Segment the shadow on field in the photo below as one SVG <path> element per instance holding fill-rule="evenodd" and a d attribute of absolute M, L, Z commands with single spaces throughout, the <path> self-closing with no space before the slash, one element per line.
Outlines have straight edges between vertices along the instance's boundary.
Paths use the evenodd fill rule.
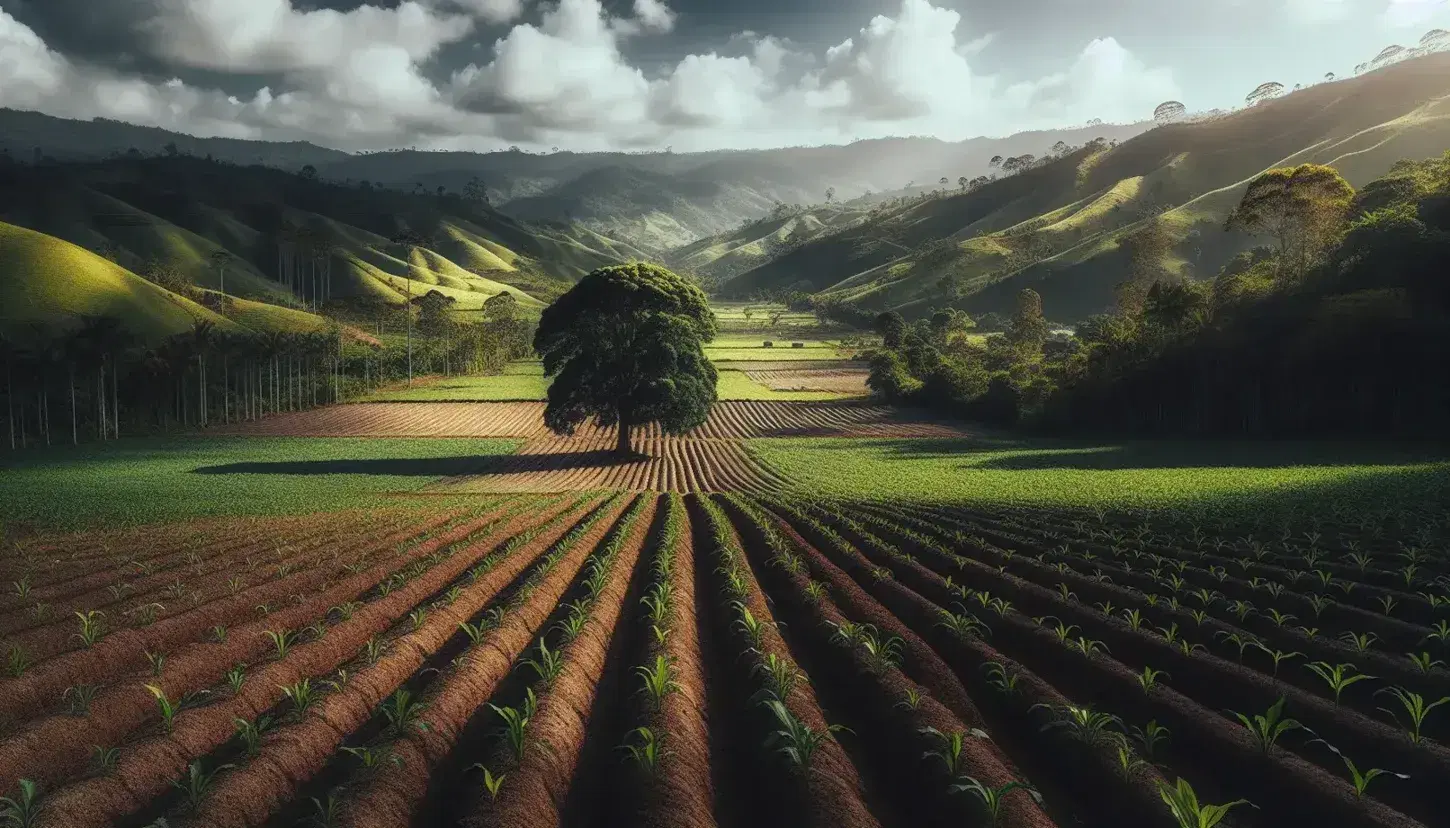
<path fill-rule="evenodd" d="M 1369 443 L 1336 443 L 1305 441 L 1154 441 L 1110 443 L 1080 441 L 973 438 L 913 439 L 878 441 L 890 453 L 906 459 L 962 457 L 965 467 L 986 470 L 1109 470 L 1200 468 L 1233 468 L 1256 469 L 1304 467 L 1377 466 L 1407 466 L 1450 461 L 1450 450 L 1411 444 Z"/>
<path fill-rule="evenodd" d="M 244 462 L 195 468 L 193 473 L 211 475 L 239 474 L 284 475 L 351 475 L 440 477 L 477 476 L 570 470 L 580 468 L 602 467 L 637 462 L 648 458 L 642 455 L 623 459 L 611 451 L 581 451 L 546 454 L 523 454 L 407 459 L 353 459 L 259 462 Z"/>

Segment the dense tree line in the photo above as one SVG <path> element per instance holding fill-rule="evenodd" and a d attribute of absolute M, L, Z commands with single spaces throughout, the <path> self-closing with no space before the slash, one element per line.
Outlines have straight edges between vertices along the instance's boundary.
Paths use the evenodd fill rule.
<path fill-rule="evenodd" d="M 1114 312 L 1085 320 L 1071 336 L 1050 336 L 1037 293 L 1025 289 L 1005 333 L 986 340 L 965 336 L 969 322 L 950 310 L 910 325 L 893 313 L 875 320 L 888 345 L 873 356 L 871 386 L 882 397 L 932 406 L 982 420 L 1065 431 L 1080 429 L 1142 433 L 1270 435 L 1337 434 L 1442 434 L 1450 420 L 1450 388 L 1444 380 L 1450 355 L 1450 159 L 1398 163 L 1389 174 L 1356 193 L 1332 168 L 1310 165 L 1271 171 L 1252 182 L 1227 224 L 1266 243 L 1234 258 L 1216 277 L 1202 281 L 1185 280 L 1166 269 L 1157 228 L 1151 220 L 1128 245 L 1132 262 Z"/>
<path fill-rule="evenodd" d="M 121 435 L 239 422 L 340 401 L 416 375 L 497 372 L 506 361 L 527 355 L 534 323 L 519 317 L 514 299 L 491 298 L 481 322 L 458 322 L 449 311 L 450 301 L 435 291 L 415 299 L 406 324 L 402 308 L 380 308 L 375 326 L 382 336 L 376 339 L 339 324 L 315 333 L 223 331 L 207 320 L 198 322 L 189 330 L 150 344 L 137 339 L 114 317 L 87 315 L 68 327 L 48 325 L 0 334 L 0 399 L 7 423 L 2 445 L 16 450 L 43 445 L 113 439 Z M 402 328 L 414 334 L 399 337 Z"/>

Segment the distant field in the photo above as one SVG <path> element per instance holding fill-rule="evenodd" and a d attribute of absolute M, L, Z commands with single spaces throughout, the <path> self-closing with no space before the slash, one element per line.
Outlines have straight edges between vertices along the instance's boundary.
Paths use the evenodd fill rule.
<path fill-rule="evenodd" d="M 370 498 L 386 492 L 415 491 L 443 476 L 469 473 L 490 456 L 512 453 L 519 443 L 513 440 L 242 437 L 182 437 L 129 438 L 118 442 L 62 447 L 0 459 L 0 521 L 20 520 L 51 528 L 145 523 L 221 515 L 313 513 L 367 505 Z"/>
<path fill-rule="evenodd" d="M 376 392 L 360 400 L 364 402 L 490 402 L 546 399 L 549 380 L 543 376 L 539 363 L 516 363 L 509 366 L 502 375 L 435 378 L 419 381 L 411 388 L 403 387 Z M 776 391 L 747 377 L 742 371 L 720 370 L 717 388 L 721 400 L 796 400 L 807 401 L 841 399 L 852 395 L 833 391 Z"/>
<path fill-rule="evenodd" d="M 1325 443 L 1191 443 L 1179 442 L 1081 443 L 968 439 L 860 440 L 787 438 L 751 440 L 750 453 L 779 475 L 815 495 L 851 498 L 882 498 L 936 502 L 1009 503 L 1044 506 L 1165 507 L 1228 509 L 1311 508 L 1322 515 L 1340 507 L 1378 508 L 1450 501 L 1450 460 L 1443 454 L 1380 447 Z"/>
<path fill-rule="evenodd" d="M 760 347 L 758 343 L 754 347 L 708 346 L 704 349 L 706 354 L 713 362 L 754 361 L 789 361 L 835 359 L 844 358 L 843 354 L 834 347 L 810 347 L 792 348 L 788 342 L 783 345 L 778 342 L 774 348 Z"/>

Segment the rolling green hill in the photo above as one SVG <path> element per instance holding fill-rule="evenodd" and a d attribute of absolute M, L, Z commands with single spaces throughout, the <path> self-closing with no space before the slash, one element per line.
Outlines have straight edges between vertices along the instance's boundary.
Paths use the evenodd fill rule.
<path fill-rule="evenodd" d="M 868 219 L 868 210 L 848 207 L 825 206 L 797 211 L 780 210 L 781 215 L 772 215 L 669 251 L 664 258 L 667 265 L 678 270 L 691 272 L 711 282 L 722 283 L 826 234 L 851 227 Z"/>
<path fill-rule="evenodd" d="M 35 325 L 51 330 L 59 325 L 78 322 L 83 315 L 116 317 L 135 337 L 151 343 L 191 329 L 196 321 L 211 321 L 223 330 L 239 328 L 235 323 L 198 304 L 144 280 L 119 265 L 69 242 L 21 227 L 0 222 L 0 333 L 13 338 L 24 338 Z"/>
<path fill-rule="evenodd" d="M 723 289 L 727 296 L 746 297 L 759 290 L 807 282 L 825 298 L 854 301 L 872 309 L 895 308 L 909 315 L 951 301 L 971 312 L 1008 312 L 1020 288 L 1032 287 L 1042 294 L 1048 317 L 1071 321 L 1105 309 L 1113 303 L 1113 286 L 1125 278 L 1127 257 L 1121 241 L 1156 218 L 1168 232 L 1173 246 L 1163 262 L 1172 272 L 1209 276 L 1253 240 L 1221 229 L 1248 182 L 1267 168 L 1311 162 L 1333 165 L 1357 187 L 1387 172 L 1397 160 L 1432 157 L 1450 148 L 1450 53 L 1439 53 L 1403 62 L 1347 80 L 1315 85 L 1222 117 L 1161 126 L 1115 146 L 1089 144 L 964 193 L 928 198 L 880 210 L 867 221 L 832 232 L 731 279 Z"/>
<path fill-rule="evenodd" d="M 102 161 L 24 165 L 0 161 L 0 221 L 36 230 L 102 254 L 133 273 L 147 274 L 159 262 L 194 287 L 217 291 L 225 285 L 227 294 L 274 305 L 312 306 L 315 293 L 337 302 L 402 305 L 407 296 L 437 290 L 456 299 L 461 309 L 475 309 L 497 293 L 509 291 L 526 307 L 538 308 L 590 270 L 639 253 L 595 232 L 566 226 L 531 227 L 462 196 L 385 189 L 366 182 L 337 183 L 263 167 L 243 167 L 181 155 L 156 157 L 126 156 Z M 224 270 L 215 260 L 225 254 Z"/>

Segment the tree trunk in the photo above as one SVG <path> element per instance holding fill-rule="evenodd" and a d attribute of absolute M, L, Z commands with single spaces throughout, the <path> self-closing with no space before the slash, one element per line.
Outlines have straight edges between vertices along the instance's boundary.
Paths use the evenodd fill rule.
<path fill-rule="evenodd" d="M 616 453 L 622 457 L 631 457 L 633 453 L 631 438 L 631 427 L 627 419 L 621 415 L 619 419 L 617 430 L 617 438 Z"/>
<path fill-rule="evenodd" d="M 74 375 L 74 367 L 72 364 L 69 368 L 69 388 L 73 445 L 78 445 L 76 398 Z"/>

